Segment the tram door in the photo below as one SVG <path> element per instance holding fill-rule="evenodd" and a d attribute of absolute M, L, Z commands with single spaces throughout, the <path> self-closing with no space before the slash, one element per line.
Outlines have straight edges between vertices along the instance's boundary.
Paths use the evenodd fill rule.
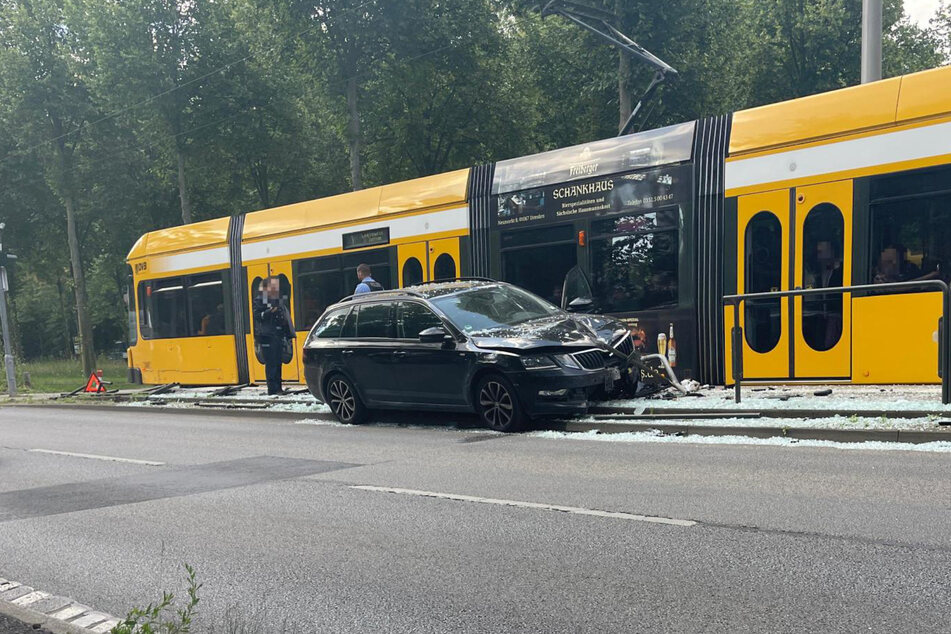
<path fill-rule="evenodd" d="M 405 287 L 424 282 L 448 279 L 453 279 L 459 276 L 460 245 L 458 237 L 418 242 L 398 246 L 399 287 Z"/>
<path fill-rule="evenodd" d="M 252 381 L 262 385 L 266 380 L 263 355 L 260 346 L 255 339 L 255 333 L 257 329 L 257 317 L 254 313 L 253 306 L 255 298 L 261 297 L 263 280 L 269 276 L 277 276 L 280 284 L 280 293 L 284 306 L 290 311 L 290 315 L 294 316 L 293 295 L 291 291 L 292 267 L 289 261 L 247 266 L 248 294 L 248 309 L 250 317 L 251 331 L 247 336 L 248 347 L 249 373 Z M 289 382 L 299 381 L 298 362 L 299 349 L 298 351 L 296 338 L 292 343 L 293 357 L 282 366 L 282 379 Z"/>
<path fill-rule="evenodd" d="M 744 196 L 738 199 L 737 270 L 738 293 L 753 293 L 802 288 L 838 287 L 851 284 L 851 248 L 852 184 L 850 180 Z M 806 379 L 817 378 L 846 379 L 851 375 L 851 295 L 831 294 L 810 297 L 780 298 L 743 302 L 740 318 L 744 333 L 744 379 Z M 732 310 L 725 315 L 728 326 L 732 325 Z"/>
<path fill-rule="evenodd" d="M 788 189 L 739 197 L 738 201 L 737 270 L 737 288 L 739 294 L 789 290 L 789 194 Z M 788 298 L 778 298 L 742 303 L 740 319 L 744 334 L 743 371 L 744 378 L 759 379 L 785 379 L 790 375 Z M 732 323 L 732 309 L 725 316 L 728 322 Z"/>
<path fill-rule="evenodd" d="M 852 181 L 846 180 L 795 189 L 795 236 L 794 283 L 796 287 L 813 288 L 848 286 L 852 281 L 851 245 L 852 241 Z M 794 372 L 795 378 L 849 378 L 851 374 L 851 294 L 830 294 L 795 298 L 794 303 L 793 346 Z"/>

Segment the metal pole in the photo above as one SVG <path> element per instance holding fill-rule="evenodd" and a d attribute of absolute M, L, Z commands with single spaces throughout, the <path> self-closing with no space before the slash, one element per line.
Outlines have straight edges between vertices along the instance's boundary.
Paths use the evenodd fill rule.
<path fill-rule="evenodd" d="M 861 83 L 867 83 L 880 80 L 882 76 L 882 0 L 863 0 L 862 38 L 861 61 Z"/>
<path fill-rule="evenodd" d="M 0 267 L 0 321 L 2 321 L 2 338 L 4 350 L 4 358 L 7 382 L 8 384 L 8 393 L 12 397 L 17 395 L 14 360 L 10 336 L 6 294 L 8 287 L 8 281 L 7 272 L 5 267 Z"/>
<path fill-rule="evenodd" d="M 743 373 L 743 337 L 742 328 L 740 324 L 740 301 L 735 301 L 733 305 L 734 313 L 734 323 L 732 331 L 732 340 L 733 348 L 732 352 L 733 366 L 733 375 L 735 386 L 735 403 L 741 403 L 741 384 Z"/>
<path fill-rule="evenodd" d="M 951 293 L 946 288 L 943 294 L 943 314 L 939 326 L 939 372 L 941 376 L 942 384 L 942 403 L 946 405 L 951 403 L 951 346 L 951 324 L 948 323 L 951 318 Z"/>

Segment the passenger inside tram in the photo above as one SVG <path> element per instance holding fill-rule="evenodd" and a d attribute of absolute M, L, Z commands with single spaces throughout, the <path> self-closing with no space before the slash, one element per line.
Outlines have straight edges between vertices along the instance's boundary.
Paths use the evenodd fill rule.
<path fill-rule="evenodd" d="M 873 278 L 873 283 L 884 283 L 936 279 L 940 279 L 940 263 L 935 263 L 930 271 L 923 274 L 922 269 L 908 259 L 908 251 L 903 245 L 891 244 L 881 250 Z"/>
<path fill-rule="evenodd" d="M 806 298 L 803 303 L 803 334 L 806 341 L 814 350 L 829 350 L 839 341 L 842 330 L 842 295 L 837 293 Z M 842 261 L 833 242 L 828 240 L 818 240 L 814 257 L 807 261 L 804 283 L 807 288 L 828 288 L 839 287 L 843 285 Z"/>

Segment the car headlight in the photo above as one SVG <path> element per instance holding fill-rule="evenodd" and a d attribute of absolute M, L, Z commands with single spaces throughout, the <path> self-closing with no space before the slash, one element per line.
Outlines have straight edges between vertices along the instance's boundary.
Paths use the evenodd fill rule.
<path fill-rule="evenodd" d="M 555 355 L 554 358 L 558 363 L 567 368 L 576 369 L 581 369 L 581 367 L 578 363 L 574 358 L 574 357 L 568 354 L 562 354 L 558 355 Z"/>
<path fill-rule="evenodd" d="M 527 370 L 540 370 L 555 369 L 558 367 L 552 357 L 545 355 L 538 355 L 534 356 L 524 356 L 520 358 L 523 367 Z"/>

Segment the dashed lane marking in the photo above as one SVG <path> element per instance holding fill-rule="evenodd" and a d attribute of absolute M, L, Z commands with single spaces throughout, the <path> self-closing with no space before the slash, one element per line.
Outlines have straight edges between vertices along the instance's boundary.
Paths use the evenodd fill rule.
<path fill-rule="evenodd" d="M 167 463 L 162 462 L 110 456 L 91 454 L 62 451 L 35 448 L 27 450 L 30 452 L 65 456 L 116 462 L 135 464 L 149 466 L 162 466 Z"/>
<path fill-rule="evenodd" d="M 367 491 L 407 495 L 476 503 L 551 511 L 590 516 L 670 525 L 684 527 L 695 526 L 697 522 L 689 520 L 642 515 L 613 511 L 608 511 L 550 504 L 501 499 L 417 490 L 366 485 L 353 485 L 349 488 Z"/>

